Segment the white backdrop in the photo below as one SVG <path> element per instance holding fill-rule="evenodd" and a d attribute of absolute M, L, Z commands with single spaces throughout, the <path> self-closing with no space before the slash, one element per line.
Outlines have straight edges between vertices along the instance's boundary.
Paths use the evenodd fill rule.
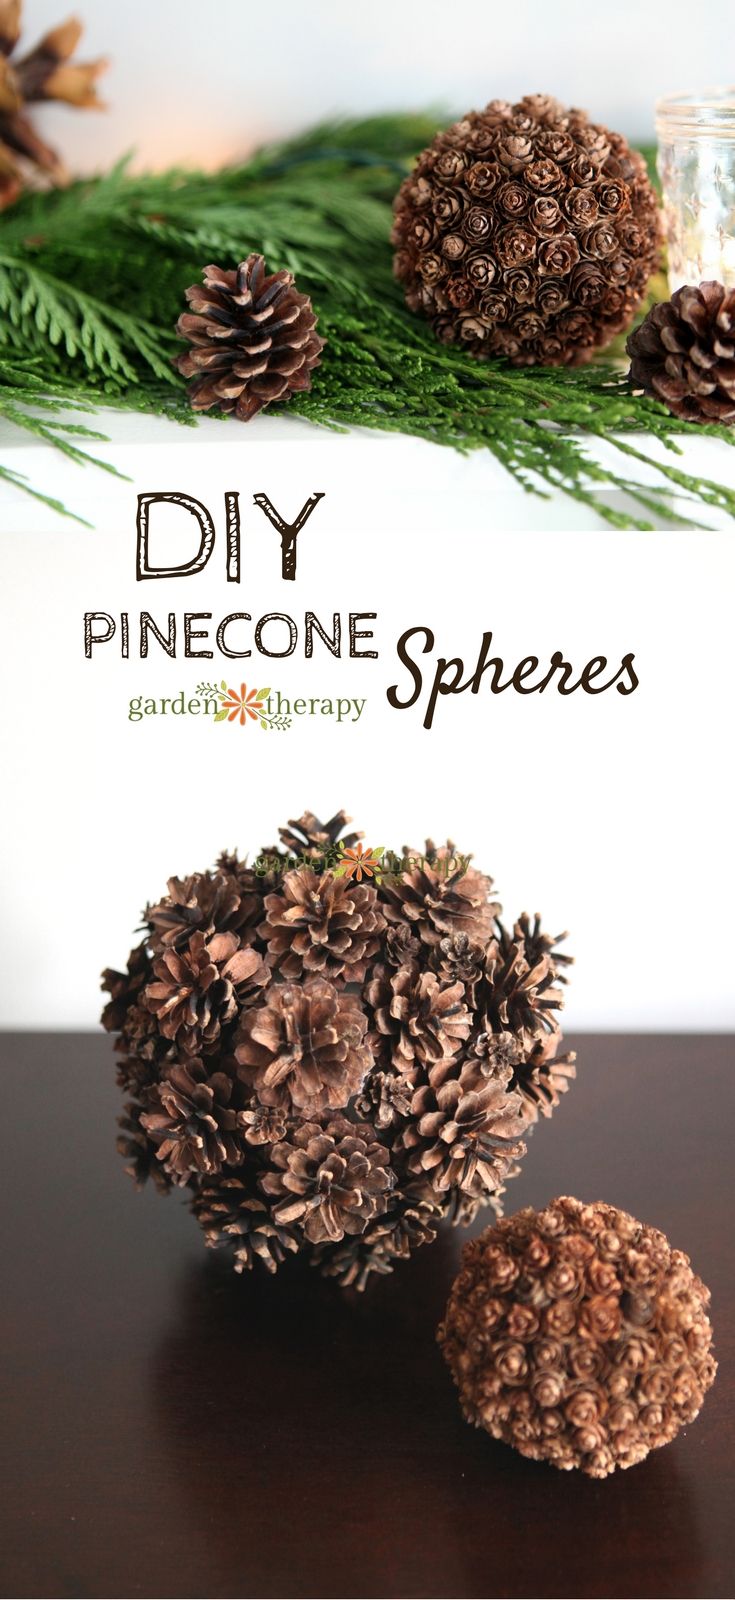
<path fill-rule="evenodd" d="M 166 876 L 203 867 L 225 846 L 253 851 L 274 839 L 277 823 L 309 807 L 326 816 L 343 804 L 376 846 L 450 836 L 494 876 L 508 915 L 540 909 L 552 930 L 569 928 L 577 962 L 569 992 L 568 1025 L 583 1028 L 718 1029 L 735 1023 L 732 978 L 731 746 L 733 537 L 728 533 L 511 532 L 493 463 L 400 437 L 326 435 L 305 425 L 263 418 L 241 435 L 211 421 L 198 436 L 167 431 L 117 456 L 132 484 L 55 463 L 45 468 L 45 487 L 72 498 L 98 526 L 89 532 L 38 513 L 37 530 L 14 531 L 14 497 L 0 494 L 3 789 L 0 1026 L 94 1026 L 99 1012 L 98 972 L 125 960 L 143 903 L 163 890 Z M 313 659 L 238 665 L 167 659 L 153 644 L 148 661 L 122 660 L 114 643 L 83 659 L 82 613 L 123 610 L 149 609 L 164 625 L 168 610 L 252 613 L 377 611 L 378 661 L 335 661 L 317 646 Z M 396 661 L 395 641 L 407 627 L 433 626 L 440 652 L 473 661 L 485 628 L 508 663 L 561 650 L 580 667 L 593 655 L 635 653 L 641 687 L 632 695 L 463 695 L 443 700 L 429 734 L 419 712 L 391 710 L 384 689 L 407 678 Z M 224 669 L 230 681 L 275 685 L 285 694 L 367 696 L 359 724 L 304 719 L 282 734 L 173 717 L 126 720 L 132 695 L 170 696 Z M 135 583 L 135 493 L 173 487 L 203 499 L 215 516 L 219 536 L 208 568 L 196 578 Z M 264 489 L 291 516 L 315 488 L 327 495 L 300 537 L 297 580 L 280 581 L 278 539 L 251 498 Z M 227 584 L 224 573 L 222 495 L 239 488 L 243 507 L 243 583 Z M 170 536 L 187 543 L 183 523 Z"/>
<path fill-rule="evenodd" d="M 102 86 L 110 107 L 106 116 L 46 108 L 41 125 L 63 147 L 73 168 L 94 171 L 135 146 L 140 163 L 148 166 L 194 162 L 210 166 L 242 155 L 267 138 L 283 136 L 334 114 L 433 105 L 459 113 L 496 95 L 512 98 L 527 92 L 552 92 L 638 139 L 652 137 L 654 100 L 660 95 L 718 82 L 733 66 L 722 60 L 732 33 L 732 0 L 665 0 L 619 0 L 607 6 L 588 0 L 522 0 L 503 5 L 478 0 L 371 0 L 369 6 L 337 0 L 281 0 L 277 7 L 222 0 L 208 6 L 198 0 L 79 0 L 78 9 L 87 24 L 83 56 L 111 56 L 112 67 Z M 59 21 L 59 0 L 25 0 L 27 39 Z"/>

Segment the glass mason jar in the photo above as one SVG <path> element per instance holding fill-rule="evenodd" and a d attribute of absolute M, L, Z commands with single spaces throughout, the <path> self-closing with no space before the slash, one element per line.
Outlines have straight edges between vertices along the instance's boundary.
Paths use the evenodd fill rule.
<path fill-rule="evenodd" d="M 712 278 L 729 287 L 735 286 L 735 86 L 661 99 L 656 106 L 656 126 L 658 141 L 658 169 L 663 188 L 665 225 L 668 243 L 668 273 L 671 293 L 683 284 L 695 285 Z"/>

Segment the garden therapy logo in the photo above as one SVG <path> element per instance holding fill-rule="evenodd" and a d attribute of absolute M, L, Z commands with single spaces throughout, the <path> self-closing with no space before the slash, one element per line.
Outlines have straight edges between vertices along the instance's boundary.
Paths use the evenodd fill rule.
<path fill-rule="evenodd" d="M 228 686 L 224 679 L 217 685 L 202 683 L 197 686 L 197 693 L 217 698 L 221 706 L 214 716 L 215 723 L 225 722 L 236 723 L 245 728 L 251 719 L 264 731 L 283 731 L 291 727 L 291 716 L 279 713 L 271 713 L 269 709 L 270 687 L 248 690 L 247 685 L 241 683 L 239 691 Z"/>
<path fill-rule="evenodd" d="M 194 691 L 181 689 L 175 694 L 163 697 L 136 695 L 128 703 L 128 720 L 136 723 L 150 717 L 167 716 L 197 716 L 218 723 L 244 729 L 253 723 L 262 731 L 285 731 L 302 718 L 327 718 L 342 724 L 359 722 L 366 704 L 366 698 L 333 697 L 317 694 L 306 696 L 289 694 L 267 687 L 232 686 L 223 679 L 218 683 L 200 682 Z"/>

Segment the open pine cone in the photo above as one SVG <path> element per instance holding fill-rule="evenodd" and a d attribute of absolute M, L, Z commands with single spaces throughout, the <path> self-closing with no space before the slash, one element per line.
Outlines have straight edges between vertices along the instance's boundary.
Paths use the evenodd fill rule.
<path fill-rule="evenodd" d="M 655 305 L 627 340 L 627 350 L 631 358 L 630 383 L 663 402 L 674 415 L 691 422 L 735 423 L 735 288 L 727 290 L 717 281 L 705 281 L 697 287 L 683 286 L 667 301 Z"/>
<path fill-rule="evenodd" d="M 82 64 L 71 61 L 83 31 L 81 23 L 72 18 L 46 34 L 34 49 L 24 56 L 13 55 L 20 37 L 21 0 L 0 0 L 0 210 L 17 198 L 27 178 L 41 174 L 55 184 L 64 182 L 67 175 L 61 159 L 38 135 L 27 113 L 27 107 L 34 103 L 53 101 L 63 102 L 78 108 L 101 108 L 95 81 L 108 64 L 103 60 Z"/>
<path fill-rule="evenodd" d="M 585 361 L 632 321 L 657 263 L 659 246 L 658 208 L 643 159 L 619 134 L 590 121 L 582 110 L 566 109 L 550 96 L 528 95 L 514 105 L 497 99 L 438 134 L 402 184 L 395 201 L 395 274 L 404 285 L 408 307 L 427 317 L 441 342 L 458 342 L 476 357 L 504 356 L 515 365 L 575 365 Z"/>
<path fill-rule="evenodd" d="M 177 324 L 178 335 L 190 342 L 191 349 L 176 359 L 176 367 L 190 380 L 189 397 L 193 410 L 217 410 L 247 422 L 265 406 L 311 388 L 311 370 L 318 365 L 324 342 L 316 332 L 316 318 L 309 297 L 297 291 L 292 274 L 284 270 L 268 276 L 263 256 L 252 254 L 235 269 L 222 269 L 213 265 L 203 268 L 203 285 L 193 285 L 185 291 L 191 313 L 181 315 Z"/>
<path fill-rule="evenodd" d="M 393 858 L 394 868 L 370 884 L 355 882 L 340 847 L 356 840 L 342 811 L 325 824 L 309 812 L 279 833 L 290 854 L 268 852 L 251 867 L 223 852 L 215 870 L 169 880 L 168 893 L 144 912 L 145 933 L 123 972 L 105 971 L 103 1026 L 117 1034 L 118 1078 L 126 1097 L 118 1146 L 135 1181 L 187 1189 L 209 1247 L 228 1251 L 237 1272 L 260 1262 L 271 1272 L 291 1253 L 305 1250 L 325 1274 L 358 1288 L 433 1237 L 442 1218 L 469 1223 L 483 1204 L 500 1211 L 504 1183 L 517 1172 L 530 1126 L 552 1111 L 574 1074 L 573 1056 L 557 1054 L 566 959 L 536 921 L 522 917 L 509 934 L 500 923 L 492 883 L 449 845 Z"/>
<path fill-rule="evenodd" d="M 459 1392 L 465 1418 L 528 1457 L 599 1478 L 642 1461 L 650 1451 L 672 1440 L 681 1426 L 695 1419 L 716 1373 L 708 1316 L 709 1292 L 693 1272 L 687 1256 L 671 1247 L 663 1234 L 611 1206 L 562 1197 L 538 1213 L 529 1207 L 493 1226 L 466 1245 L 438 1337 Z"/>

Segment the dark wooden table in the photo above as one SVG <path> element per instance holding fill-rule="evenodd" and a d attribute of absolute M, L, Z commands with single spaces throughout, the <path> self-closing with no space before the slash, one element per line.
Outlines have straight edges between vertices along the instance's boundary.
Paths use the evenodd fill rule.
<path fill-rule="evenodd" d="M 433 1337 L 463 1241 L 453 1230 L 360 1298 L 348 1296 L 297 1264 L 272 1279 L 220 1270 L 181 1200 L 135 1193 L 113 1148 L 117 1104 L 110 1041 L 102 1036 L 5 1036 L 2 1043 L 3 1224 L 1 1584 L 3 1596 L 149 1596 L 726 1597 L 734 1594 L 733 1393 L 733 1041 L 724 1038 L 580 1037 L 580 1077 L 552 1123 L 538 1129 L 509 1204 L 541 1204 L 558 1193 L 608 1199 L 663 1228 L 711 1286 L 720 1375 L 697 1424 L 639 1467 L 601 1483 L 527 1462 L 464 1423 Z"/>

